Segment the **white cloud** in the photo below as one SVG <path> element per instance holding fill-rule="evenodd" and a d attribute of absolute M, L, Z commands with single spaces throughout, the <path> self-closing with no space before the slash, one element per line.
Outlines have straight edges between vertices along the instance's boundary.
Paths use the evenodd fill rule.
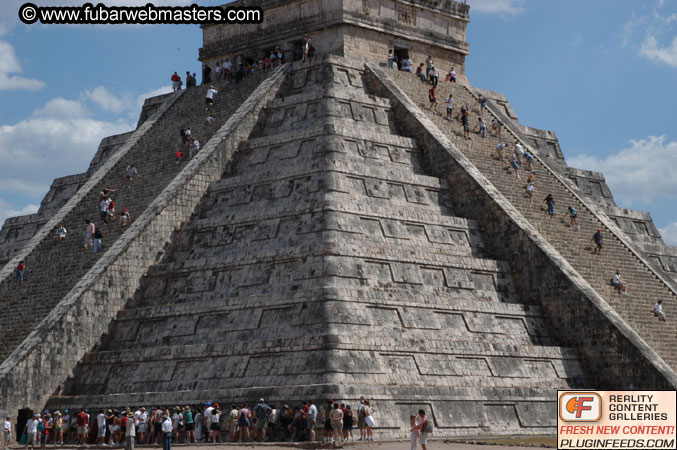
<path fill-rule="evenodd" d="M 631 205 L 635 202 L 651 203 L 659 197 L 677 201 L 677 177 L 674 172 L 677 167 L 677 141 L 668 142 L 666 136 L 651 136 L 645 139 L 630 141 L 630 147 L 603 158 L 585 155 L 569 158 L 568 162 L 571 166 L 603 172 L 619 204 L 624 205 Z"/>
<path fill-rule="evenodd" d="M 136 106 L 140 112 L 141 106 L 143 106 L 145 99 L 165 94 L 169 93 L 173 91 L 171 86 L 167 85 L 162 87 L 148 91 L 139 95 L 136 101 Z"/>
<path fill-rule="evenodd" d="M 171 92 L 171 86 L 164 86 L 135 96 L 127 92 L 117 96 L 103 86 L 82 92 L 76 99 L 53 98 L 25 119 L 14 124 L 0 124 L 0 174 L 0 225 L 5 218 L 34 212 L 31 205 L 41 200 L 54 178 L 82 172 L 86 169 L 102 138 L 134 129 L 141 106 L 146 98 Z M 115 121 L 99 120 L 91 105 L 106 113 L 116 113 L 120 118 Z M 17 206 L 17 198 L 24 202 L 25 206 Z M 6 199 L 12 199 L 11 205 Z"/>
<path fill-rule="evenodd" d="M 84 171 L 103 137 L 128 131 L 134 128 L 134 124 L 123 119 L 115 121 L 107 121 L 96 119 L 83 101 L 58 97 L 51 100 L 40 108 L 36 109 L 30 117 L 13 124 L 0 125 L 0 172 L 0 209 L 4 218 L 30 211 L 30 205 L 40 200 L 49 187 L 54 178 Z M 31 204 L 22 207 L 16 207 L 18 201 Z M 5 207 L 11 203 L 13 208 Z"/>
<path fill-rule="evenodd" d="M 471 6 L 471 12 L 486 13 L 494 13 L 510 15 L 518 14 L 523 12 L 526 0 L 468 0 L 468 2 Z"/>
<path fill-rule="evenodd" d="M 0 159 L 3 163 L 0 167 L 0 195 L 26 195 L 36 198 L 45 193 L 54 178 L 77 173 L 86 169 L 88 163 L 95 152 L 101 139 L 106 136 L 121 133 L 133 128 L 131 124 L 122 121 L 114 122 L 102 121 L 87 117 L 46 117 L 34 116 L 15 124 L 0 126 Z"/>
<path fill-rule="evenodd" d="M 38 90 L 44 87 L 45 83 L 39 80 L 23 77 L 15 74 L 23 72 L 17 58 L 12 45 L 4 41 L 0 41 L 0 90 Z"/>
<path fill-rule="evenodd" d="M 1 198 L 0 199 L 0 227 L 8 217 L 12 217 L 33 214 L 37 212 L 39 208 L 39 205 L 31 204 L 27 205 L 22 208 L 18 209 L 13 208 L 8 202 Z"/>
<path fill-rule="evenodd" d="M 58 97 L 49 101 L 42 107 L 35 110 L 33 114 L 34 117 L 47 118 L 78 118 L 91 115 L 89 111 L 81 102 Z"/>
<path fill-rule="evenodd" d="M 658 228 L 659 231 L 665 243 L 671 246 L 677 246 L 677 222 L 673 222 L 669 224 L 664 228 Z"/>
<path fill-rule="evenodd" d="M 92 90 L 87 90 L 82 94 L 82 98 L 89 100 L 98 105 L 104 111 L 115 113 L 120 113 L 134 105 L 129 95 L 124 95 L 120 98 L 109 91 L 103 86 L 99 86 Z"/>
<path fill-rule="evenodd" d="M 640 50 L 640 54 L 648 59 L 666 64 L 672 67 L 677 67 L 677 37 L 675 37 L 670 45 L 666 46 L 661 46 L 656 37 L 652 35 L 648 35 L 642 44 Z"/>
<path fill-rule="evenodd" d="M 664 8 L 669 2 L 664 0 L 660 0 L 650 14 L 640 15 L 633 15 L 623 28 L 622 41 L 625 47 L 635 48 L 639 55 L 649 60 L 677 68 L 677 39 L 676 35 L 677 13 L 664 14 Z"/>

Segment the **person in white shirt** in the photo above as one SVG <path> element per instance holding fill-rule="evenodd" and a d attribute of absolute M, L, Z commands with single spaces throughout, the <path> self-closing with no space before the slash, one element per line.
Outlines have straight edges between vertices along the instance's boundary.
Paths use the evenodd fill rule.
<path fill-rule="evenodd" d="M 211 402 L 207 402 L 207 408 L 203 411 L 204 419 L 204 426 L 203 428 L 207 437 L 207 442 L 210 442 L 211 434 L 212 413 L 214 409 L 211 405 Z"/>
<path fill-rule="evenodd" d="M 232 72 L 232 68 L 233 66 L 228 57 L 226 59 L 223 64 L 223 74 L 224 80 L 226 80 L 231 77 Z"/>
<path fill-rule="evenodd" d="M 171 446 L 173 430 L 172 422 L 170 418 L 165 414 L 163 414 L 162 421 L 162 431 L 164 436 L 163 447 L 164 450 L 171 450 Z"/>
<path fill-rule="evenodd" d="M 4 444 L 4 448 L 8 448 L 11 440 L 12 426 L 11 422 L 11 418 L 12 417 L 8 416 L 5 418 L 4 427 L 4 441 L 3 439 Z"/>
<path fill-rule="evenodd" d="M 148 427 L 148 415 L 146 411 L 145 407 L 140 408 L 139 414 L 137 417 L 138 421 L 139 443 L 144 444 L 146 443 L 145 436 L 146 438 L 146 434 Z"/>
<path fill-rule="evenodd" d="M 413 63 L 411 59 L 407 58 L 408 59 L 403 60 L 402 65 L 402 70 L 405 71 L 412 72 L 412 67 Z"/>
<path fill-rule="evenodd" d="M 208 110 L 212 105 L 213 107 L 213 101 L 214 95 L 218 93 L 219 92 L 215 90 L 213 86 L 209 86 L 211 87 L 207 90 L 205 100 L 206 106 L 205 110 L 208 111 Z"/>
<path fill-rule="evenodd" d="M 453 67 L 452 67 L 449 72 L 448 74 L 449 76 L 449 82 L 456 83 L 457 74 Z"/>
<path fill-rule="evenodd" d="M 627 295 L 627 285 L 620 275 L 620 270 L 621 269 L 617 270 L 612 279 L 612 282 L 613 286 L 617 288 L 623 295 Z"/>
<path fill-rule="evenodd" d="M 197 153 L 199 151 L 200 147 L 199 141 L 197 139 L 193 138 L 191 144 L 189 148 L 189 158 L 192 158 L 193 154 L 193 153 Z"/>
<path fill-rule="evenodd" d="M 515 145 L 515 148 L 514 153 L 516 156 L 520 164 L 522 163 L 522 159 L 524 155 L 524 150 L 520 143 L 518 141 Z"/>
<path fill-rule="evenodd" d="M 104 223 L 109 223 L 107 222 L 108 218 L 108 207 L 110 203 L 110 199 L 106 197 L 101 201 L 100 206 L 100 212 L 101 218 Z"/>
<path fill-rule="evenodd" d="M 312 401 L 308 401 L 309 406 L 307 416 L 307 425 L 310 430 L 310 441 L 315 441 L 316 432 L 315 431 L 316 424 L 318 413 L 317 407 Z"/>
<path fill-rule="evenodd" d="M 209 115 L 206 119 L 206 124 L 207 126 L 211 126 L 215 120 L 214 117 L 210 116 Z"/>
<path fill-rule="evenodd" d="M 455 101 L 451 93 L 448 98 L 445 101 L 446 106 L 447 120 L 451 120 L 454 106 L 455 105 Z"/>
<path fill-rule="evenodd" d="M 666 317 L 664 312 L 662 308 L 662 300 L 658 300 L 654 306 L 653 305 L 653 309 L 654 317 L 658 317 L 660 321 L 666 321 Z"/>
<path fill-rule="evenodd" d="M 132 414 L 128 414 L 128 424 L 125 430 L 125 450 L 134 450 L 136 432 L 135 427 L 132 423 L 134 417 Z"/>
<path fill-rule="evenodd" d="M 36 441 L 37 430 L 40 418 L 39 414 L 34 414 L 32 418 L 28 420 L 28 421 L 24 429 L 24 433 L 26 434 L 25 448 L 28 448 L 29 443 L 32 450 L 33 449 Z"/>
<path fill-rule="evenodd" d="M 62 225 L 64 224 L 60 224 L 56 231 L 56 239 L 59 244 L 64 238 L 65 238 L 67 234 L 67 229 Z"/>
<path fill-rule="evenodd" d="M 102 409 L 97 416 L 97 422 L 98 432 L 97 437 L 99 445 L 105 445 L 106 424 L 105 413 Z"/>

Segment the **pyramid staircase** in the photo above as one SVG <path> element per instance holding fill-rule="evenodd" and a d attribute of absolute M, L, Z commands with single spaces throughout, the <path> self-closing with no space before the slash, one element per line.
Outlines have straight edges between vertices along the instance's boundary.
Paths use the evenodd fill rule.
<path fill-rule="evenodd" d="M 275 404 L 332 398 L 356 405 L 361 394 L 374 400 L 381 435 L 405 436 L 408 414 L 422 406 L 434 417 L 437 435 L 464 435 L 481 433 L 545 433 L 554 427 L 553 401 L 556 390 L 588 386 L 591 379 L 581 366 L 577 350 L 559 345 L 537 301 L 527 300 L 514 289 L 511 264 L 489 257 L 479 223 L 456 215 L 454 192 L 445 180 L 430 175 L 420 142 L 400 135 L 389 99 L 368 95 L 363 84 L 364 67 L 342 58 L 329 56 L 311 63 L 294 63 L 285 82 L 248 139 L 240 145 L 220 180 L 213 182 L 188 223 L 174 235 L 161 260 L 148 271 L 135 295 L 117 316 L 100 342 L 80 361 L 73 376 L 47 404 L 48 408 L 134 406 L 164 404 L 200 404 L 209 399 L 225 403 L 253 401 L 261 397 Z"/>

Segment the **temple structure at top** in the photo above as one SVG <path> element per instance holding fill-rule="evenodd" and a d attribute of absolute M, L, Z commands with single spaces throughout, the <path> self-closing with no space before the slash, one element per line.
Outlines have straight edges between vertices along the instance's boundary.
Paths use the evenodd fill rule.
<path fill-rule="evenodd" d="M 466 40 L 466 29 L 469 22 L 469 4 L 452 0 L 269 0 L 260 1 L 242 0 L 226 6 L 261 6 L 264 11 L 264 23 L 239 25 L 215 24 L 203 26 L 204 41 L 199 58 L 204 64 L 211 66 L 228 58 L 235 64 L 262 59 L 277 47 L 281 49 L 287 61 L 293 61 L 296 48 L 302 45 L 304 36 L 308 35 L 318 54 L 331 54 L 351 58 L 384 60 L 390 48 L 399 59 L 409 58 L 414 61 L 422 61 L 431 55 L 443 67 L 454 66 L 458 74 L 464 74 L 465 58 L 469 53 L 469 45 Z"/>

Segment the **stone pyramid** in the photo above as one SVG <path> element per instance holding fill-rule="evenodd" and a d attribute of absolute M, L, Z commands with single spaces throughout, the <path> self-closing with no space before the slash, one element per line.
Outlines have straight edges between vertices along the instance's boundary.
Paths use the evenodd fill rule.
<path fill-rule="evenodd" d="M 2 269 L 1 299 L 13 312 L 2 317 L 1 409 L 97 407 L 256 401 L 260 396 L 273 403 L 334 399 L 354 404 L 362 394 L 375 402 L 380 435 L 401 436 L 407 432 L 407 415 L 423 406 L 434 419 L 437 436 L 489 433 L 550 433 L 555 425 L 555 395 L 557 389 L 590 388 L 674 387 L 677 356 L 671 338 L 655 338 L 675 326 L 656 322 L 647 314 L 651 295 L 675 302 L 672 282 L 590 198 L 573 186 L 553 135 L 520 126 L 502 95 L 472 88 L 461 74 L 460 84 L 440 86 L 439 98 L 452 91 L 458 104 L 474 102 L 479 91 L 491 98 L 489 113 L 506 123 L 506 134 L 536 152 L 540 186 L 577 205 L 583 226 L 579 237 L 526 202 L 514 177 L 490 158 L 498 139 L 460 139 L 458 125 L 422 108 L 428 87 L 412 75 L 379 66 L 392 34 L 385 38 L 387 10 L 356 10 L 346 1 L 340 25 L 316 30 L 335 10 L 300 23 L 314 34 L 319 56 L 224 86 L 229 96 L 216 103 L 214 128 L 201 124 L 204 87 L 146 101 L 139 127 L 102 153 L 69 200 Z M 90 213 L 98 192 L 132 161 L 150 176 L 141 190 L 123 190 L 117 203 L 133 205 L 139 217 L 126 232 L 111 226 L 104 256 L 84 254 L 78 237 L 57 247 L 49 237 L 60 221 L 74 230 Z M 406 31 L 412 10 L 418 21 L 435 11 L 457 26 L 445 49 L 434 39 L 423 46 L 413 36 L 396 38 L 416 57 L 433 48 L 443 61 L 462 64 L 467 5 L 448 2 L 413 2 L 411 11 L 396 10 L 399 26 Z M 206 146 L 186 166 L 177 166 L 165 150 L 178 142 L 178 129 L 189 121 Z M 646 295 L 629 304 L 604 284 L 610 267 L 619 265 Z M 240 40 L 218 48 L 227 37 L 206 26 L 201 59 L 208 64 L 219 54 L 236 54 Z M 590 229 L 605 228 L 609 256 L 598 259 L 569 248 L 583 248 Z M 19 258 L 36 268 L 23 291 L 13 285 L 10 272 Z M 67 264 L 63 279 L 54 281 L 55 260 Z M 32 301 L 34 315 L 20 314 L 26 301 Z M 296 19 L 276 13 L 276 26 Z M 267 5 L 293 8 L 295 2 L 274 1 Z M 263 50 L 267 42 L 247 42 Z"/>
<path fill-rule="evenodd" d="M 514 289 L 509 263 L 488 258 L 478 223 L 455 216 L 453 194 L 444 180 L 427 175 L 420 144 L 398 133 L 389 99 L 370 96 L 363 85 L 363 66 L 340 58 L 328 58 L 309 64 L 295 63 L 275 98 L 266 109 L 251 137 L 241 145 L 221 181 L 213 182 L 190 221 L 177 232 L 159 264 L 150 269 L 134 299 L 116 319 L 96 350 L 86 355 L 61 393 L 48 402 L 50 408 L 120 404 L 195 404 L 211 398 L 240 402 L 264 397 L 273 403 L 331 398 L 356 404 L 361 394 L 373 399 L 379 410 L 379 426 L 385 431 L 399 431 L 412 409 L 420 405 L 432 407 L 439 427 L 468 433 L 477 428 L 538 432 L 545 426 L 554 390 L 586 385 L 576 350 L 556 345 L 538 305 L 525 304 Z"/>

